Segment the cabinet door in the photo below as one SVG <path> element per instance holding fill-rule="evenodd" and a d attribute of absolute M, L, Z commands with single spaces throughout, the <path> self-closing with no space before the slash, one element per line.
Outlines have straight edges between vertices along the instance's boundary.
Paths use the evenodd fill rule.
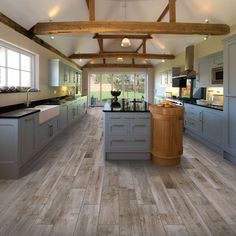
<path fill-rule="evenodd" d="M 199 60 L 198 65 L 197 83 L 197 87 L 201 87 L 208 86 L 211 84 L 211 61 L 209 57 L 205 58 L 203 58 Z"/>
<path fill-rule="evenodd" d="M 195 105 L 185 104 L 185 118 L 184 122 L 185 128 L 190 129 L 196 133 L 201 134 L 202 132 L 202 111 L 201 107 L 199 107 Z"/>
<path fill-rule="evenodd" d="M 224 93 L 225 96 L 236 96 L 236 77 L 235 79 L 236 71 L 236 39 L 232 40 L 231 42 L 231 40 L 225 44 L 224 51 Z"/>
<path fill-rule="evenodd" d="M 28 160 L 30 160 L 36 151 L 37 146 L 36 143 L 36 137 L 37 139 L 36 132 L 36 128 L 37 130 L 36 123 L 37 119 L 35 114 L 34 114 L 22 118 L 20 121 L 20 136 L 21 148 L 20 163 L 21 165 L 25 164 Z"/>
<path fill-rule="evenodd" d="M 224 137 L 224 149 L 232 155 L 236 157 L 236 108 L 236 97 L 227 97 L 225 98 L 224 113 Z"/>
<path fill-rule="evenodd" d="M 212 63 L 211 68 L 222 66 L 223 66 L 223 52 L 221 52 L 223 51 L 219 52 L 213 55 L 212 58 Z"/>
<path fill-rule="evenodd" d="M 68 107 L 65 103 L 64 105 L 61 105 L 60 108 L 60 128 L 63 129 L 68 125 Z"/>
<path fill-rule="evenodd" d="M 202 130 L 203 136 L 213 143 L 220 147 L 222 146 L 222 138 L 223 132 L 222 121 L 222 112 L 220 111 L 216 111 L 208 109 L 207 110 L 203 110 L 203 115 L 202 122 L 203 126 Z"/>

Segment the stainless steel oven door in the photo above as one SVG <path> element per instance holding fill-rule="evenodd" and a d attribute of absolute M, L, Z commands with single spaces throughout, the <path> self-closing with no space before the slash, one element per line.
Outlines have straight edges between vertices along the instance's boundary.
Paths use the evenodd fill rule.
<path fill-rule="evenodd" d="M 214 67 L 216 68 L 212 68 L 212 84 L 223 84 L 223 67 Z"/>

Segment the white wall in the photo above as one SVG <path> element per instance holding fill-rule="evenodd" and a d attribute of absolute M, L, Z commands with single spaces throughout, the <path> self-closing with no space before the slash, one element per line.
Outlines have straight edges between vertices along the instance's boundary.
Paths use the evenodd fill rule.
<path fill-rule="evenodd" d="M 59 88 L 52 88 L 48 87 L 48 59 L 58 58 L 65 62 L 65 63 L 70 64 L 62 58 L 61 58 L 56 54 L 50 51 L 43 47 L 21 34 L 15 31 L 9 27 L 1 23 L 0 24 L 0 39 L 1 39 L 10 43 L 39 55 L 39 84 L 40 92 L 34 93 L 36 92 L 30 94 L 30 100 L 38 100 L 66 95 L 65 89 Z M 23 103 L 26 98 L 26 93 L 10 93 L 8 94 L 0 94 L 0 107 L 16 104 Z"/>

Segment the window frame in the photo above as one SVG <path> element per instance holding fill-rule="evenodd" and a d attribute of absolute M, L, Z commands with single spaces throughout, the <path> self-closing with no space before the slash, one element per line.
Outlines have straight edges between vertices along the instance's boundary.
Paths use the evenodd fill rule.
<path fill-rule="evenodd" d="M 3 87 L 18 87 L 21 89 L 18 92 L 24 92 L 29 88 L 34 88 L 39 89 L 38 74 L 38 64 L 39 58 L 38 60 L 38 55 L 30 51 L 20 47 L 12 44 L 1 39 L 0 40 L 0 46 L 4 48 L 5 50 L 5 66 L 0 66 L 1 68 L 5 68 L 5 79 L 6 85 Z M 8 59 L 7 50 L 10 50 L 19 53 L 19 69 L 16 69 L 8 66 Z M 19 73 L 19 86 L 9 85 L 8 70 L 9 69 L 13 69 L 18 71 Z M 21 54 L 30 58 L 30 71 L 23 70 L 21 67 Z M 29 72 L 30 74 L 30 85 L 28 86 L 22 86 L 22 77 L 21 73 L 23 72 Z M 8 93 L 12 91 L 10 91 L 7 91 Z M 16 92 L 17 91 L 13 91 L 14 92 Z"/>

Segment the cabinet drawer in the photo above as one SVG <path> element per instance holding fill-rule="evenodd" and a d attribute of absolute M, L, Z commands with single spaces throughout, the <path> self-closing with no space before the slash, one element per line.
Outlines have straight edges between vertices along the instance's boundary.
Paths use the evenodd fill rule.
<path fill-rule="evenodd" d="M 111 122 L 110 120 L 109 129 L 109 136 L 115 136 L 124 135 L 128 135 L 129 129 L 129 127 L 128 122 L 127 122 L 120 120 L 112 120 Z"/>
<path fill-rule="evenodd" d="M 145 121 L 145 122 L 142 120 L 138 120 L 140 121 L 135 121 L 135 123 L 131 124 L 131 127 L 130 134 L 136 136 L 146 136 L 150 135 L 150 121 Z"/>
<path fill-rule="evenodd" d="M 117 138 L 112 137 L 109 141 L 109 147 L 110 151 L 121 152 L 127 151 L 130 152 L 142 151 L 143 152 L 149 152 L 150 150 L 150 139 L 145 137 L 128 138 L 120 137 L 115 137 Z"/>

